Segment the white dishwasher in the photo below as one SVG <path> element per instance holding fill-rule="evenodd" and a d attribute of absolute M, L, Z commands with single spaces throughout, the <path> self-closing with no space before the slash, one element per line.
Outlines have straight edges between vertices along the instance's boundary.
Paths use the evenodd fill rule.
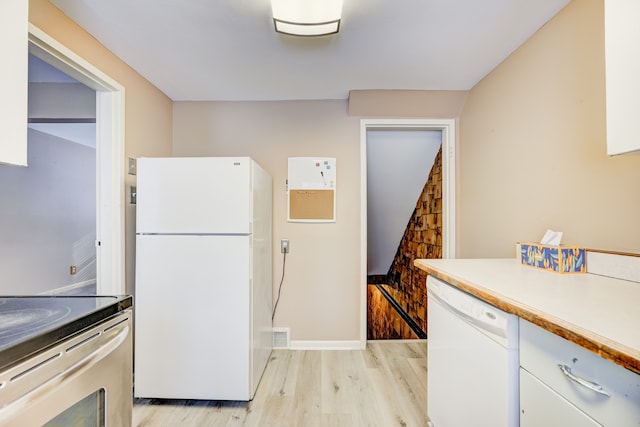
<path fill-rule="evenodd" d="M 515 427 L 519 426 L 519 384 L 518 319 L 515 315 L 506 313 L 429 275 L 427 279 L 428 305 L 428 414 L 432 427 L 463 427 L 470 426 Z"/>

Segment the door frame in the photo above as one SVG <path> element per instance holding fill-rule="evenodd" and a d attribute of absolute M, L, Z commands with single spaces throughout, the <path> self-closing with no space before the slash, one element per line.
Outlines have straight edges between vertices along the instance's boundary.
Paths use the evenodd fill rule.
<path fill-rule="evenodd" d="M 29 52 L 87 86 L 96 91 L 96 275 L 98 295 L 108 295 L 125 294 L 125 258 L 124 195 L 125 182 L 124 177 L 124 126 L 125 92 L 124 87 L 75 53 L 34 25 L 29 23 Z"/>
<path fill-rule="evenodd" d="M 444 258 L 454 258 L 456 254 L 455 212 L 456 202 L 455 190 L 456 162 L 456 119 L 360 119 L 360 165 L 361 177 L 360 200 L 361 222 L 360 278 L 361 282 L 360 302 L 360 347 L 365 349 L 367 337 L 367 131 L 372 130 L 438 130 L 442 132 L 442 197 L 443 219 L 442 253 Z"/>

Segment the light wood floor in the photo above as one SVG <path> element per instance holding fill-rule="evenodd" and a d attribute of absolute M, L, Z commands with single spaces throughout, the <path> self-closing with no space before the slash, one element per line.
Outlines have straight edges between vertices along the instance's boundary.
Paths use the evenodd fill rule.
<path fill-rule="evenodd" d="M 366 350 L 312 351 L 274 350 L 253 401 L 241 402 L 135 399 L 133 413 L 133 426 L 227 426 L 328 427 L 373 426 L 388 427 L 395 426 L 418 427 L 427 425 L 427 340 L 368 342 Z"/>

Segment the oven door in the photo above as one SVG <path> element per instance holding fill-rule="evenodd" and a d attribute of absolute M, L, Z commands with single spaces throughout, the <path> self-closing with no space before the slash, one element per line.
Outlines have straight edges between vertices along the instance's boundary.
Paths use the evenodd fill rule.
<path fill-rule="evenodd" d="M 119 426 L 130 426 L 132 421 L 132 354 L 131 311 L 125 311 L 5 371 L 0 374 L 0 425 L 33 426 Z"/>

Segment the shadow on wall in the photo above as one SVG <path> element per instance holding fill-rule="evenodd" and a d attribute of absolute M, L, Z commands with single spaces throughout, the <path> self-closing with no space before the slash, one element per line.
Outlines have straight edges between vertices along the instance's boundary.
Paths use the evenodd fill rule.
<path fill-rule="evenodd" d="M 368 303 L 368 339 L 406 339 L 427 337 L 427 315 L 426 274 L 413 265 L 415 259 L 442 257 L 442 149 L 440 148 L 426 182 L 416 204 L 415 209 L 407 225 L 393 261 L 386 275 L 369 276 L 367 297 Z"/>

